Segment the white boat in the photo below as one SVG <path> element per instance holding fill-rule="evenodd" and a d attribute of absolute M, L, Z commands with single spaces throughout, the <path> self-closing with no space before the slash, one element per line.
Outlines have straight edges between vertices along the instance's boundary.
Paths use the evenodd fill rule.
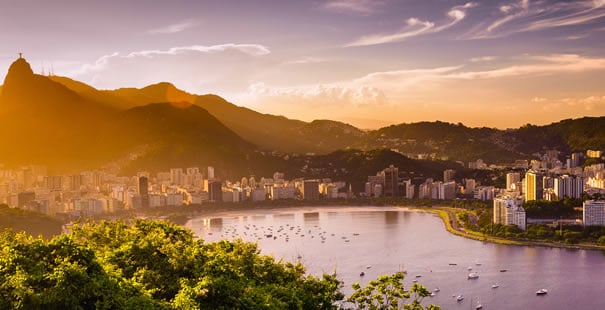
<path fill-rule="evenodd" d="M 466 270 L 471 271 L 472 269 L 472 267 L 470 266 L 466 268 L 468 269 Z"/>
<path fill-rule="evenodd" d="M 440 290 L 440 288 L 438 287 L 434 289 L 433 292 L 439 292 Z"/>
<path fill-rule="evenodd" d="M 457 301 L 459 302 L 463 300 L 464 298 L 464 296 L 462 295 L 458 295 L 456 298 Z"/>
<path fill-rule="evenodd" d="M 536 290 L 536 295 L 544 295 L 548 293 L 548 290 L 543 288 L 541 290 L 540 288 L 537 292 Z"/>
<path fill-rule="evenodd" d="M 494 284 L 490 287 L 492 287 L 492 289 L 498 288 L 499 286 L 499 284 Z"/>
<path fill-rule="evenodd" d="M 473 272 L 468 275 L 468 279 L 475 279 L 479 278 L 479 274 L 475 272 Z"/>

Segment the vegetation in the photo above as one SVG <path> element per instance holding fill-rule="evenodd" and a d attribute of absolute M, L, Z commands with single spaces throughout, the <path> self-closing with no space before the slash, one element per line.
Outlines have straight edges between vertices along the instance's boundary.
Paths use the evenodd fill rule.
<path fill-rule="evenodd" d="M 426 309 L 429 310 L 439 310 L 441 307 L 432 304 L 424 308 L 421 304 L 422 299 L 431 295 L 430 291 L 421 285 L 414 283 L 409 291 L 405 289 L 402 282 L 404 278 L 404 273 L 399 272 L 392 275 L 386 275 L 380 276 L 375 280 L 370 281 L 366 287 L 361 287 L 360 283 L 354 283 L 352 286 L 355 292 L 346 300 L 355 305 L 357 309 L 399 309 L 420 310 Z M 404 300 L 411 298 L 413 296 L 413 301 L 409 304 L 404 304 Z"/>
<path fill-rule="evenodd" d="M 582 206 L 582 199 L 574 199 L 566 198 L 561 201 L 533 200 L 523 202 L 523 208 L 525 209 L 527 218 L 547 218 L 551 219 L 566 218 L 571 218 L 578 215 L 573 208 Z"/>
<path fill-rule="evenodd" d="M 261 254 L 257 245 L 239 240 L 208 243 L 194 239 L 191 231 L 167 222 L 138 220 L 131 225 L 121 222 L 107 222 L 75 224 L 69 233 L 46 240 L 7 230 L 0 234 L 0 309 L 90 309 L 94 308 L 113 309 L 336 309 L 344 297 L 340 290 L 342 284 L 334 274 L 317 277 L 306 275 L 304 267 L 299 263 L 275 261 L 273 257 Z M 371 303 L 389 305 L 390 310 L 411 295 L 402 291 L 403 274 L 378 277 L 373 287 L 363 290 L 359 287 L 350 300 L 362 308 Z M 429 293 L 424 287 L 415 284 L 411 290 L 415 300 L 404 309 L 423 309 L 419 301 Z M 375 289 L 381 290 L 381 296 L 363 295 Z"/>
<path fill-rule="evenodd" d="M 11 228 L 17 231 L 24 231 L 29 234 L 36 236 L 40 235 L 44 237 L 49 238 L 60 234 L 62 229 L 62 223 L 57 219 L 38 212 L 23 210 L 22 209 L 10 208 L 5 204 L 0 204 L 0 231 L 6 228 Z"/>

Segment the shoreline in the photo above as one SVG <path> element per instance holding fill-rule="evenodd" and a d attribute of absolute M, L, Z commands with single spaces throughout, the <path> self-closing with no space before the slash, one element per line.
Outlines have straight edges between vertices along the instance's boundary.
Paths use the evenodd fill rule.
<path fill-rule="evenodd" d="M 515 240 L 485 235 L 478 233 L 470 233 L 458 227 L 454 228 L 453 226 L 458 224 L 455 218 L 452 221 L 452 212 L 447 210 L 448 207 L 444 206 L 438 206 L 431 209 L 425 208 L 411 208 L 414 210 L 435 214 L 442 219 L 446 230 L 452 234 L 469 239 L 497 244 L 521 246 L 536 246 L 554 248 L 560 248 L 572 250 L 596 250 L 605 251 L 605 246 L 594 245 L 590 244 L 568 244 L 539 241 L 533 241 Z"/>
<path fill-rule="evenodd" d="M 367 203 L 351 204 L 344 201 L 339 201 L 338 203 L 317 205 L 312 204 L 293 204 L 284 206 L 267 204 L 250 204 L 237 206 L 231 205 L 224 205 L 196 207 L 189 210 L 177 209 L 159 209 L 154 212 L 143 214 L 130 214 L 133 218 L 148 217 L 158 219 L 168 219 L 180 225 L 184 225 L 190 218 L 198 216 L 237 216 L 256 211 L 267 212 L 271 213 L 292 210 L 303 210 L 307 209 L 311 211 L 322 208 L 341 209 L 345 208 L 374 210 L 381 209 L 422 212 L 435 214 L 442 220 L 446 230 L 451 234 L 473 240 L 498 244 L 522 246 L 535 246 L 576 250 L 580 249 L 605 251 L 605 246 L 601 246 L 593 244 L 568 244 L 539 241 L 515 240 L 485 235 L 477 232 L 468 232 L 460 227 L 453 212 L 449 210 L 450 206 L 446 205 L 437 205 L 428 207 L 424 206 L 400 204 L 375 204 Z"/>

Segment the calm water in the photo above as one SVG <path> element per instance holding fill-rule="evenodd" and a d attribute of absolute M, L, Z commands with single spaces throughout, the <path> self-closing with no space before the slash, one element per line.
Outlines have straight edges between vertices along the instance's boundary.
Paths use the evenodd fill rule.
<path fill-rule="evenodd" d="M 434 297 L 426 298 L 423 304 L 433 303 L 441 305 L 443 309 L 473 309 L 478 299 L 485 309 L 605 309 L 605 255 L 598 251 L 574 250 L 498 245 L 466 239 L 449 234 L 440 219 L 432 214 L 406 211 L 392 208 L 321 207 L 226 213 L 192 219 L 186 225 L 204 240 L 213 241 L 223 238 L 240 238 L 250 241 L 257 241 L 264 254 L 272 254 L 277 258 L 292 261 L 301 260 L 310 273 L 318 275 L 336 270 L 338 277 L 345 282 L 343 290 L 348 296 L 351 292 L 350 285 L 357 280 L 363 284 L 382 274 L 390 274 L 400 270 L 407 270 L 405 283 L 408 288 L 414 278 L 431 290 L 440 288 Z M 546 296 L 536 296 L 535 292 L 541 288 L 549 289 Z M 473 280 L 467 279 L 469 272 L 477 272 L 480 278 Z M 458 303 L 453 296 L 462 294 L 465 298 Z M 492 288 L 492 284 L 498 284 L 499 288 Z M 363 270 L 366 276 L 359 276 Z"/>

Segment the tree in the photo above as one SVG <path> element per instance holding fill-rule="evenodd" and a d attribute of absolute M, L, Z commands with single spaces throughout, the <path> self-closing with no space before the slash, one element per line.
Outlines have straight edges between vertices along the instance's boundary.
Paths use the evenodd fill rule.
<path fill-rule="evenodd" d="M 363 287 L 357 282 L 352 285 L 354 292 L 346 301 L 354 304 L 357 309 L 369 309 L 373 310 L 384 309 L 399 309 L 420 310 L 426 309 L 429 310 L 437 310 L 441 308 L 435 305 L 430 305 L 425 308 L 421 305 L 422 299 L 431 295 L 431 292 L 423 286 L 415 282 L 408 292 L 403 285 L 403 280 L 405 276 L 403 272 L 398 272 L 392 275 L 384 275 L 380 276 L 375 280 L 370 281 L 367 286 Z M 411 298 L 413 295 L 413 301 L 409 304 L 404 304 L 404 300 Z"/>

